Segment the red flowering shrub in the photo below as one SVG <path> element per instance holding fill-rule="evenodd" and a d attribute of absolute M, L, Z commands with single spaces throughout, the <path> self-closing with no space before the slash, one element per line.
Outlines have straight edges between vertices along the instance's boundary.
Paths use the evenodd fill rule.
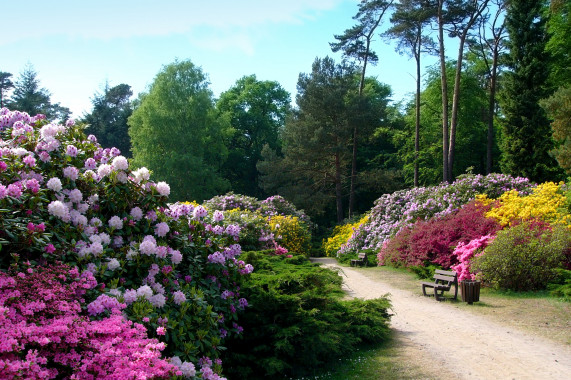
<path fill-rule="evenodd" d="M 426 221 L 419 221 L 409 228 L 403 228 L 393 238 L 386 242 L 378 255 L 380 265 L 411 266 L 422 266 L 428 263 L 438 264 L 445 268 L 449 268 L 458 262 L 457 256 L 453 253 L 456 246 L 460 243 L 467 243 L 472 240 L 488 234 L 495 234 L 501 227 L 495 220 L 485 217 L 485 212 L 489 210 L 489 206 L 484 206 L 473 200 L 455 213 L 439 218 L 433 218 Z"/>

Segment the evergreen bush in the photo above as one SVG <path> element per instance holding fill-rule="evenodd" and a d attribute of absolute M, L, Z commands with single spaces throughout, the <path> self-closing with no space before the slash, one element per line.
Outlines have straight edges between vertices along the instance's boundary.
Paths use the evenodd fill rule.
<path fill-rule="evenodd" d="M 390 304 L 387 299 L 342 301 L 341 278 L 337 273 L 311 263 L 303 256 L 298 255 L 288 259 L 283 256 L 269 256 L 254 252 L 244 253 L 243 259 L 257 267 L 245 285 L 244 294 L 248 297 L 250 305 L 243 318 L 246 322 L 244 326 L 245 333 L 240 339 L 231 339 L 228 343 L 228 353 L 224 359 L 229 377 L 254 379 L 271 377 L 284 378 L 306 375 L 315 369 L 352 352 L 361 343 L 380 342 L 387 339 L 389 330 L 388 324 L 390 316 L 388 311 Z"/>
<path fill-rule="evenodd" d="M 485 249 L 483 254 L 475 257 L 472 263 L 472 270 L 479 273 L 481 279 L 497 288 L 521 291 L 545 289 L 548 284 L 557 278 L 557 268 L 561 268 L 567 260 L 571 246 L 571 232 L 566 228 L 560 225 L 551 225 L 539 220 L 523 221 L 517 225 L 499 232 L 491 244 Z"/>

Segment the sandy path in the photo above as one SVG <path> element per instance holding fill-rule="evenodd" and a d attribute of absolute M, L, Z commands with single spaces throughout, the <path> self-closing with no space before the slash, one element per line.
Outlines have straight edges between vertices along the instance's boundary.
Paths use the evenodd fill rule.
<path fill-rule="evenodd" d="M 319 258 L 314 260 L 332 268 L 338 268 L 344 281 L 343 287 L 351 297 L 370 299 L 389 293 L 394 315 L 391 319 L 392 328 L 396 330 L 400 340 L 410 341 L 413 347 L 412 358 L 431 373 L 441 372 L 442 378 L 448 378 L 452 375 L 459 379 L 567 379 L 571 379 L 571 348 L 551 342 L 539 337 L 527 334 L 515 329 L 499 325 L 487 319 L 456 308 L 445 302 L 436 302 L 433 298 L 423 297 L 420 288 L 417 294 L 394 288 L 386 283 L 368 278 L 354 269 L 338 266 L 335 260 L 326 258 Z"/>

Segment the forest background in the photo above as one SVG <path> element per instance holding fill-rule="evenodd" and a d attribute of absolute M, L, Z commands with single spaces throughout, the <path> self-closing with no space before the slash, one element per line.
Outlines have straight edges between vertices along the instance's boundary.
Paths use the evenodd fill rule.
<path fill-rule="evenodd" d="M 290 94 L 276 81 L 258 80 L 255 74 L 245 75 L 215 98 L 206 71 L 189 60 L 177 60 L 162 67 L 147 90 L 134 97 L 130 84 L 107 85 L 92 96 L 92 110 L 80 119 L 104 147 L 116 147 L 136 165 L 151 168 L 155 179 L 170 183 L 172 200 L 199 202 L 230 191 L 259 198 L 280 194 L 304 210 L 321 226 L 330 226 L 369 210 L 374 200 L 383 194 L 413 186 L 451 182 L 460 174 L 502 172 L 539 182 L 564 179 L 571 169 L 569 131 L 571 124 L 571 24 L 569 20 L 570 3 L 564 1 L 434 0 L 360 1 L 352 27 L 330 37 L 332 52 L 341 52 L 344 59 L 338 62 L 328 56 L 317 57 L 308 71 L 299 74 L 294 105 Z M 64 122 L 71 114 L 66 106 L 51 102 L 51 94 L 41 84 L 33 65 L 26 65 L 17 77 L 0 70 L 0 106 L 33 114 L 41 113 Z M 417 88 L 415 96 L 395 102 L 382 76 L 370 77 L 367 70 L 378 62 L 377 45 L 396 40 L 397 52 L 410 57 L 417 65 Z M 423 59 L 438 56 L 439 63 L 422 71 Z"/>

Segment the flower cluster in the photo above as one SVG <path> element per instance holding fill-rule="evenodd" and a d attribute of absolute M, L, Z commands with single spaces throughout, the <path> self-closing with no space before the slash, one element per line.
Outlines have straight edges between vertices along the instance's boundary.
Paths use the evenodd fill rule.
<path fill-rule="evenodd" d="M 309 248 L 310 231 L 314 226 L 307 215 L 301 210 L 297 210 L 294 205 L 281 196 L 275 195 L 261 201 L 256 198 L 238 194 L 228 193 L 228 194 L 215 197 L 203 203 L 209 212 L 210 219 L 214 220 L 217 212 L 226 211 L 226 220 L 224 224 L 233 223 L 241 226 L 240 241 L 245 250 L 271 249 L 276 241 L 289 250 L 294 252 L 305 253 Z M 282 231 L 276 231 L 276 225 L 282 226 Z M 291 240 L 291 243 L 282 241 L 282 239 Z M 282 219 L 285 223 L 279 223 Z"/>
<path fill-rule="evenodd" d="M 427 220 L 433 217 L 441 217 L 452 214 L 479 194 L 485 194 L 490 197 L 497 197 L 509 190 L 516 190 L 526 195 L 533 186 L 527 179 L 519 177 L 515 178 L 507 175 L 499 174 L 490 174 L 486 176 L 478 175 L 466 175 L 461 177 L 452 184 L 442 184 L 438 186 L 413 188 L 384 195 L 375 201 L 375 205 L 369 213 L 368 222 L 361 225 L 347 242 L 342 245 L 338 253 L 342 254 L 370 248 L 380 250 L 385 241 L 395 235 L 402 227 L 409 226 L 418 220 Z"/>
<path fill-rule="evenodd" d="M 212 211 L 217 210 L 223 211 L 237 209 L 250 211 L 254 211 L 258 210 L 261 206 L 260 201 L 256 198 L 244 195 L 236 194 L 231 192 L 224 195 L 216 196 L 211 199 L 204 202 L 204 206 L 208 209 Z"/>
<path fill-rule="evenodd" d="M 495 236 L 489 234 L 472 240 L 467 243 L 461 242 L 457 245 L 453 252 L 457 257 L 459 263 L 451 267 L 458 275 L 458 281 L 469 280 L 475 280 L 476 274 L 471 272 L 471 262 L 474 257 L 482 254 L 484 249 L 492 242 Z"/>
<path fill-rule="evenodd" d="M 563 183 L 546 182 L 537 186 L 532 190 L 531 194 L 522 194 L 515 190 L 505 192 L 494 201 L 485 195 L 478 197 L 479 201 L 485 204 L 493 203 L 493 207 L 486 215 L 487 217 L 494 218 L 503 226 L 516 224 L 524 220 L 539 219 L 553 223 L 558 223 L 571 226 L 571 216 L 563 207 L 567 201 L 562 189 Z"/>
<path fill-rule="evenodd" d="M 467 243 L 472 240 L 488 234 L 493 234 L 500 229 L 500 225 L 493 219 L 485 218 L 485 212 L 489 210 L 489 206 L 482 205 L 476 201 L 472 201 L 453 214 L 447 215 L 439 218 L 435 217 L 428 220 L 421 220 L 400 230 L 394 237 L 386 241 L 378 255 L 379 264 L 390 264 L 400 266 L 422 266 L 428 263 L 440 265 L 446 269 L 458 263 L 458 257 L 454 252 L 454 247 L 462 243 Z"/>
<path fill-rule="evenodd" d="M 201 357 L 217 358 L 223 339 L 219 330 L 227 331 L 224 336 L 240 333 L 242 328 L 236 324 L 238 312 L 244 304 L 239 295 L 241 278 L 254 269 L 239 259 L 240 249 L 236 247 L 240 231 L 239 225 L 224 223 L 224 215 L 217 214 L 215 220 L 206 222 L 208 211 L 200 205 L 167 204 L 170 186 L 163 182 L 153 182 L 147 168 L 131 169 L 128 161 L 117 148 L 104 149 L 97 144 L 95 136 L 84 136 L 81 126 L 70 123 L 63 125 L 50 123 L 40 116 L 33 117 L 3 108 L 0 112 L 0 208 L 9 211 L 0 213 L 0 241 L 11 255 L 0 255 L 0 271 L 29 262 L 31 271 L 57 261 L 77 266 L 82 273 L 90 273 L 99 285 L 86 294 L 79 313 L 86 320 L 101 321 L 111 318 L 117 319 L 119 310 L 143 333 L 160 341 L 153 350 L 167 356 L 179 356 L 187 369 Z M 227 289 L 237 296 L 224 299 L 219 296 Z M 137 345 L 141 358 L 150 357 L 143 352 L 145 345 Z M 209 260 L 217 251 L 225 260 Z M 46 285 L 44 294 L 50 293 L 50 286 Z"/>
<path fill-rule="evenodd" d="M 305 223 L 301 222 L 298 217 L 292 216 L 285 216 L 277 215 L 267 218 L 271 231 L 275 237 L 276 241 L 289 252 L 300 254 L 308 254 L 310 247 L 311 236 Z"/>
<path fill-rule="evenodd" d="M 327 256 L 332 257 L 336 256 L 339 250 L 343 244 L 347 243 L 349 239 L 353 238 L 353 233 L 362 225 L 368 221 L 368 215 L 366 215 L 358 221 L 354 223 L 349 223 L 341 225 L 335 226 L 332 233 L 332 236 L 325 240 L 323 242 L 322 246 Z"/>
<path fill-rule="evenodd" d="M 0 272 L 0 362 L 3 378 L 63 378 L 72 375 L 77 378 L 117 378 L 152 377 L 163 378 L 183 374 L 161 357 L 165 345 L 154 339 L 149 339 L 144 326 L 127 320 L 117 312 L 101 320 L 91 321 L 81 313 L 84 294 L 98 284 L 89 272 L 80 273 L 76 268 L 72 269 L 65 265 L 57 264 L 44 267 L 35 267 L 28 265 L 26 270 L 18 272 L 12 269 L 10 275 Z"/>

